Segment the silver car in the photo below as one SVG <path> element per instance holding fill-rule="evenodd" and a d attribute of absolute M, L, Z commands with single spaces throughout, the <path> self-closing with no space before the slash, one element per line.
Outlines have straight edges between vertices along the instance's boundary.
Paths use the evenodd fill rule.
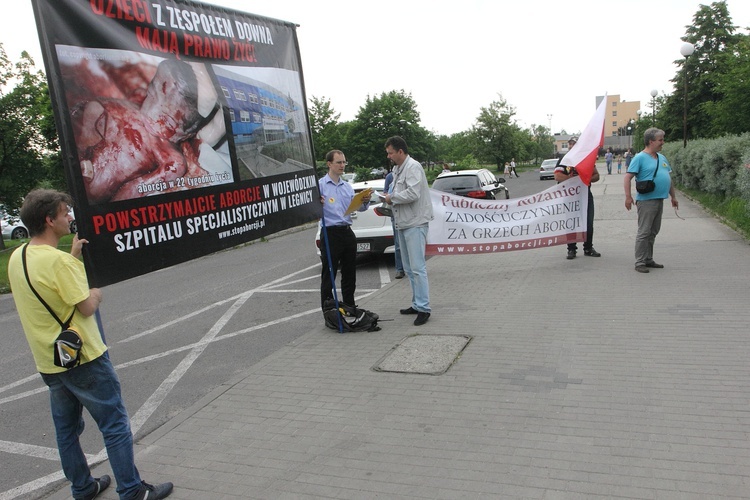
<path fill-rule="evenodd" d="M 7 217 L 0 220 L 0 223 L 3 239 L 19 239 L 28 238 L 28 231 L 19 218 Z"/>
<path fill-rule="evenodd" d="M 539 175 L 540 180 L 550 179 L 554 179 L 554 171 L 556 166 L 558 162 L 558 159 L 554 158 L 544 160 L 540 166 Z"/>

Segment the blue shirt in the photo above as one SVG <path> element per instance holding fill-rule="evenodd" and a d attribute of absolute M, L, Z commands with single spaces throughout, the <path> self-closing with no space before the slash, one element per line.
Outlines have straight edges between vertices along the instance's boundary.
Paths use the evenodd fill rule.
<path fill-rule="evenodd" d="M 659 167 L 655 180 L 655 187 L 654 191 L 644 194 L 636 193 L 636 200 L 664 199 L 668 198 L 671 186 L 671 180 L 670 173 L 672 169 L 665 157 L 657 152 Z M 630 164 L 627 169 L 628 173 L 635 174 L 637 181 L 643 181 L 652 179 L 657 166 L 657 159 L 653 158 L 649 153 L 641 152 L 634 156 Z"/>
<path fill-rule="evenodd" d="M 349 226 L 353 223 L 350 215 L 344 215 L 352 200 L 355 194 L 351 184 L 340 178 L 338 183 L 334 182 L 327 173 L 319 182 L 320 193 L 324 200 L 323 207 L 323 214 L 326 226 Z M 359 207 L 359 211 L 366 210 L 368 204 L 364 203 Z"/>
<path fill-rule="evenodd" d="M 392 191 L 391 187 L 392 187 L 393 176 L 393 172 L 391 171 L 386 175 L 384 183 L 384 193 L 389 195 Z"/>

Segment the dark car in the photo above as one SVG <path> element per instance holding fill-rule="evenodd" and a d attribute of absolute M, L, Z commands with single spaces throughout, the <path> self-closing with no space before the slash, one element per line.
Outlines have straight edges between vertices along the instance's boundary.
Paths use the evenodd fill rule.
<path fill-rule="evenodd" d="M 496 178 L 488 169 L 478 169 L 476 170 L 465 170 L 446 172 L 440 174 L 433 183 L 432 188 L 436 190 L 451 193 L 456 195 L 480 199 L 510 199 L 508 189 L 504 186 L 505 178 Z"/>

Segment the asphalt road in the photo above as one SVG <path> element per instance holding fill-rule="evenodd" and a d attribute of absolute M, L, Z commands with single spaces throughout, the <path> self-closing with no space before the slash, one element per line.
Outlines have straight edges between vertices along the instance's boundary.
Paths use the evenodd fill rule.
<path fill-rule="evenodd" d="M 319 261 L 314 245 L 315 228 L 308 227 L 250 245 L 222 252 L 154 273 L 105 287 L 101 313 L 111 357 L 121 379 L 123 395 L 131 418 L 136 439 L 141 438 L 193 404 L 216 387 L 231 381 L 257 362 L 320 324 L 322 318 L 319 308 Z M 25 485 L 30 498 L 38 498 L 55 486 L 55 476 L 59 465 L 46 388 L 37 374 L 10 295 L 0 297 L 0 327 L 3 343 L 0 359 L 0 416 L 0 499 L 10 489 Z M 390 281 L 394 275 L 392 255 L 373 259 L 363 256 L 358 259 L 358 295 L 374 291 Z M 84 451 L 92 457 L 104 448 L 95 425 L 84 411 L 88 430 L 82 437 Z"/>
<path fill-rule="evenodd" d="M 319 325 L 322 319 L 319 310 L 319 261 L 314 248 L 314 226 L 290 231 L 266 241 L 218 253 L 164 270 L 105 287 L 101 313 L 110 354 L 120 377 L 124 397 L 137 441 L 193 404 L 213 389 L 236 378 L 255 363 Z M 24 488 L 26 498 L 40 498 L 60 485 L 59 465 L 46 388 L 37 374 L 10 295 L 0 296 L 0 329 L 3 348 L 0 352 L 0 464 L 0 500 L 12 497 L 6 492 L 19 486 Z M 358 261 L 358 295 L 373 292 L 389 282 L 394 274 L 392 256 L 370 258 L 362 256 Z M 536 193 L 552 185 L 554 181 L 539 181 L 537 172 L 521 172 L 520 178 L 507 179 L 506 184 L 513 198 Z M 94 424 L 85 413 L 88 430 L 82 437 L 83 450 L 93 458 L 102 451 L 103 444 Z"/>

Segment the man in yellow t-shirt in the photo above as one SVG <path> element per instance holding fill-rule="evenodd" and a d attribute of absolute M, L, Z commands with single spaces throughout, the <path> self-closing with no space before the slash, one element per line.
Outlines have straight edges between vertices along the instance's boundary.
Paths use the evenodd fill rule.
<path fill-rule="evenodd" d="M 63 471 L 70 482 L 73 498 L 90 500 L 96 497 L 112 483 L 108 475 L 93 479 L 79 440 L 79 434 L 83 429 L 82 408 L 87 408 L 102 433 L 121 499 L 164 498 L 172 492 L 172 482 L 153 486 L 142 481 L 134 462 L 133 441 L 128 415 L 121 396 L 119 380 L 109 359 L 94 315 L 101 301 L 102 294 L 99 288 L 89 288 L 84 267 L 79 258 L 86 240 L 74 238 L 70 254 L 57 250 L 61 237 L 70 233 L 69 207 L 72 203 L 70 196 L 59 191 L 38 189 L 27 194 L 21 209 L 21 218 L 31 238 L 28 244 L 16 249 L 9 259 L 8 274 L 19 316 L 37 368 L 50 391 L 50 404 Z M 34 289 L 63 323 L 71 317 L 69 328 L 77 332 L 83 342 L 79 364 L 69 370 L 54 363 L 54 343 L 61 331 L 61 326 L 36 295 Z"/>

